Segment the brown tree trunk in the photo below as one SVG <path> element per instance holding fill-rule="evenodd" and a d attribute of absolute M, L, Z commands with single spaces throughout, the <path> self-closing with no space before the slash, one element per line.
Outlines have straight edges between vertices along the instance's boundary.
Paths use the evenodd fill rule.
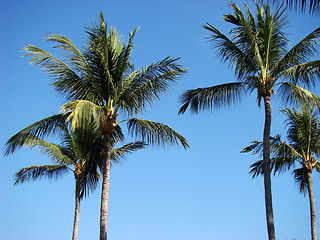
<path fill-rule="evenodd" d="M 111 150 L 111 140 L 110 138 L 111 134 L 105 134 L 104 137 L 104 149 L 105 159 L 103 173 L 102 191 L 101 196 L 101 200 L 100 221 L 100 240 L 106 240 L 107 238 L 107 220 L 108 202 L 109 182 L 110 172 L 110 168 L 111 164 L 110 160 Z"/>
<path fill-rule="evenodd" d="M 78 232 L 79 223 L 80 207 L 80 185 L 79 180 L 76 180 L 75 200 L 75 211 L 74 222 L 73 233 L 72 240 L 77 240 Z"/>
<path fill-rule="evenodd" d="M 270 140 L 271 118 L 271 109 L 270 96 L 265 96 L 264 98 L 265 110 L 265 120 L 263 140 L 263 169 L 265 197 L 266 216 L 267 222 L 267 227 L 269 240 L 275 240 L 275 233 L 273 213 L 272 200 L 271 186 L 270 167 Z"/>
<path fill-rule="evenodd" d="M 308 190 L 310 206 L 310 210 L 311 226 L 311 230 L 312 240 L 317 240 L 316 227 L 316 216 L 315 203 L 314 199 L 312 183 L 311 172 L 309 171 L 307 172 L 308 186 Z"/>

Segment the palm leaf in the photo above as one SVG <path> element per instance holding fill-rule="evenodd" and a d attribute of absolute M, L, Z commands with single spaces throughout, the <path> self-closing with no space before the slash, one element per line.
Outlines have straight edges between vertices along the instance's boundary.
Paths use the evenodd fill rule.
<path fill-rule="evenodd" d="M 130 153 L 132 153 L 135 151 L 142 149 L 143 149 L 148 145 L 145 143 L 140 141 L 136 141 L 138 142 L 130 143 L 125 145 L 120 147 L 121 148 L 112 149 L 111 154 L 111 159 L 114 163 L 118 163 Z"/>
<path fill-rule="evenodd" d="M 180 101 L 182 105 L 179 110 L 179 114 L 183 114 L 187 109 L 189 106 L 192 113 L 197 113 L 202 110 L 211 109 L 215 108 L 218 109 L 225 105 L 230 105 L 237 102 L 241 100 L 241 95 L 245 92 L 244 84 L 240 82 L 236 82 L 234 83 L 229 83 L 215 86 L 211 87 L 194 89 L 186 91 L 181 97 Z"/>
<path fill-rule="evenodd" d="M 186 69 L 180 68 L 182 67 L 175 62 L 179 59 L 175 59 L 168 57 L 163 60 L 156 63 L 150 65 L 140 70 L 132 72 L 124 83 L 123 86 L 123 91 L 120 96 L 116 104 L 122 105 L 120 107 L 130 113 L 138 113 L 145 110 L 146 106 L 159 99 L 162 94 L 166 93 L 168 89 L 172 84 L 177 82 L 182 74 L 186 73 Z"/>
<path fill-rule="evenodd" d="M 303 166 L 302 168 L 295 169 L 293 172 L 294 178 L 296 183 L 297 183 L 299 191 L 302 193 L 306 193 L 308 184 L 307 175 L 307 168 L 306 170 Z"/>
<path fill-rule="evenodd" d="M 132 136 L 138 137 L 143 141 L 149 144 L 165 145 L 182 145 L 185 149 L 189 146 L 186 139 L 178 133 L 166 125 L 157 122 L 146 120 L 139 119 L 135 118 L 131 118 L 133 119 L 128 120 L 128 129 Z"/>
<path fill-rule="evenodd" d="M 5 145 L 4 155 L 12 154 L 16 149 L 22 147 L 27 141 L 30 142 L 32 137 L 33 138 L 41 138 L 45 136 L 49 136 L 55 134 L 64 126 L 66 121 L 69 116 L 68 112 L 67 114 L 62 114 L 54 115 L 50 117 L 43 119 L 27 127 L 16 134 L 9 139 Z"/>
<path fill-rule="evenodd" d="M 279 94 L 282 98 L 283 101 L 290 104 L 303 104 L 313 106 L 317 106 L 319 109 L 319 97 L 306 89 L 291 83 L 286 82 L 282 82 L 279 88 Z"/>
<path fill-rule="evenodd" d="M 28 167 L 22 169 L 15 174 L 15 180 L 14 185 L 27 181 L 34 180 L 32 181 L 38 180 L 42 178 L 49 178 L 49 179 L 53 178 L 55 179 L 61 176 L 69 171 L 69 170 L 66 166 L 60 165 L 36 165 Z"/>

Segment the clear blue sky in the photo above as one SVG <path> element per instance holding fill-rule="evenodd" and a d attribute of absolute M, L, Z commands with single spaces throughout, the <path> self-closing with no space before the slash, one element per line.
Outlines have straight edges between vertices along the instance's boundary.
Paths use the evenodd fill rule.
<path fill-rule="evenodd" d="M 229 27 L 221 17 L 230 11 L 226 1 L 216 0 L 173 0 L 149 1 L 145 0 L 91 1 L 43 1 L 1 0 L 0 5 L 0 61 L 1 83 L 0 94 L 1 122 L 0 146 L 4 145 L 10 136 L 36 121 L 58 112 L 63 102 L 50 87 L 50 80 L 41 70 L 28 64 L 28 58 L 21 58 L 24 43 L 32 44 L 52 52 L 49 44 L 43 42 L 43 35 L 49 32 L 66 35 L 80 48 L 85 40 L 84 26 L 96 22 L 101 10 L 109 25 L 115 26 L 125 40 L 134 27 L 141 26 L 134 39 L 135 46 L 133 56 L 135 66 L 139 68 L 169 56 L 181 57 L 180 64 L 190 69 L 181 82 L 141 117 L 168 124 L 188 139 L 191 147 L 186 151 L 181 148 L 150 148 L 131 155 L 121 164 L 113 167 L 111 172 L 108 223 L 108 237 L 112 240 L 200 240 L 224 240 L 239 239 L 248 240 L 267 239 L 263 187 L 263 178 L 252 179 L 248 174 L 249 167 L 257 158 L 239 152 L 254 139 L 262 140 L 264 112 L 256 104 L 254 95 L 248 97 L 240 104 L 228 109 L 194 115 L 188 113 L 178 117 L 178 98 L 185 90 L 234 81 L 235 77 L 226 64 L 220 63 L 206 39 L 207 33 L 201 26 L 208 21 L 226 34 Z M 21 168 L 34 164 L 46 164 L 48 160 L 37 152 L 27 149 L 5 158 L 1 157 L 0 180 L 0 238 L 8 240 L 62 240 L 71 238 L 74 212 L 74 181 L 71 175 L 56 181 L 42 181 L 13 186 L 13 174 Z M 299 193 L 290 172 L 272 179 L 275 222 L 277 240 L 310 239 L 309 200 Z M 80 215 L 79 240 L 98 239 L 99 229 L 100 185 L 98 189 L 82 202 Z M 288 34 L 293 44 L 319 26 L 319 17 L 311 17 L 290 12 Z M 283 107 L 275 97 L 272 101 L 273 111 L 272 134 L 285 133 L 282 115 L 277 111 Z M 319 174 L 313 174 L 317 214 L 320 215 L 320 183 Z M 243 1 L 234 1 L 243 9 Z M 248 5 L 252 6 L 252 0 L 247 0 Z"/>

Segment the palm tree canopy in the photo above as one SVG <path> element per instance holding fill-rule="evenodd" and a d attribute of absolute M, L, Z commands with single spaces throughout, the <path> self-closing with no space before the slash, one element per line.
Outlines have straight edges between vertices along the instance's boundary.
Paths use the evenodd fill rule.
<path fill-rule="evenodd" d="M 177 62 L 177 58 L 166 57 L 166 58 L 141 69 L 135 70 L 131 60 L 130 54 L 132 53 L 134 35 L 138 29 L 136 29 L 129 34 L 128 43 L 124 43 L 119 36 L 114 28 L 111 27 L 108 34 L 107 25 L 101 13 L 99 23 L 86 28 L 87 38 L 86 44 L 82 51 L 75 47 L 71 41 L 65 36 L 58 35 L 51 33 L 47 35 L 46 40 L 52 43 L 54 48 L 61 49 L 65 56 L 63 60 L 58 59 L 49 53 L 32 45 L 25 45 L 24 51 L 27 53 L 23 56 L 32 56 L 30 62 L 41 67 L 53 80 L 52 84 L 59 94 L 63 96 L 68 100 L 86 100 L 95 104 L 100 107 L 112 108 L 121 109 L 128 115 L 139 113 L 145 110 L 145 107 L 150 104 L 168 90 L 170 86 L 178 81 L 180 76 L 185 73 L 187 69 L 183 69 Z"/>
<path fill-rule="evenodd" d="M 212 44 L 222 62 L 227 62 L 235 72 L 238 82 L 228 83 L 206 88 L 201 88 L 189 90 L 182 95 L 180 100 L 182 104 L 178 114 L 183 114 L 188 108 L 195 113 L 207 109 L 219 108 L 226 105 L 231 105 L 241 100 L 243 93 L 256 91 L 259 106 L 262 98 L 270 96 L 275 92 L 274 88 L 278 85 L 279 89 L 278 95 L 282 95 L 282 99 L 286 102 L 300 102 L 307 101 L 315 103 L 318 102 L 318 97 L 303 87 L 313 87 L 320 78 L 320 60 L 313 60 L 317 56 L 316 45 L 320 38 L 320 28 L 316 29 L 304 38 L 293 47 L 288 50 L 289 42 L 284 31 L 287 26 L 287 20 L 283 7 L 278 7 L 272 12 L 269 2 L 263 5 L 259 5 L 256 1 L 256 12 L 254 15 L 247 6 L 244 14 L 235 3 L 231 2 L 229 4 L 234 13 L 224 15 L 224 20 L 233 25 L 233 27 L 230 31 L 230 37 L 222 33 L 212 25 L 208 23 L 203 27 L 211 33 L 208 39 Z"/>
<path fill-rule="evenodd" d="M 281 173 L 288 170 L 297 163 L 300 165 L 300 168 L 296 168 L 293 172 L 295 180 L 298 184 L 299 189 L 302 193 L 306 190 L 307 182 L 307 171 L 312 172 L 313 169 L 320 170 L 320 165 L 318 162 L 320 151 L 320 123 L 317 112 L 304 106 L 301 111 L 294 109 L 290 109 L 288 108 L 281 111 L 287 116 L 286 123 L 288 128 L 287 135 L 288 142 L 282 142 L 279 135 L 270 138 L 271 169 L 276 173 Z M 262 151 L 262 143 L 258 141 L 254 141 L 240 152 L 252 152 L 252 154 L 260 153 L 260 158 Z M 263 173 L 262 164 L 262 160 L 260 160 L 251 165 L 250 173 L 255 177 Z"/>

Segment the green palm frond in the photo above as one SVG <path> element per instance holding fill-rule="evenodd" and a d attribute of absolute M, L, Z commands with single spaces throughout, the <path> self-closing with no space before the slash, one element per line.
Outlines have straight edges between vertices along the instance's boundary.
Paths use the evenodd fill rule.
<path fill-rule="evenodd" d="M 289 144 L 281 141 L 279 134 L 275 136 L 270 138 L 270 152 L 271 160 L 270 158 L 271 163 L 270 168 L 275 173 L 273 174 L 279 173 L 279 174 L 290 169 L 294 164 L 296 160 L 302 156 Z M 242 150 L 241 153 L 247 153 L 252 152 L 252 154 L 260 153 L 259 157 L 262 158 L 263 150 L 263 146 L 262 142 L 255 140 L 252 144 Z M 253 178 L 259 175 L 263 174 L 263 161 L 259 160 L 250 166 L 251 169 L 249 173 L 251 174 Z"/>
<path fill-rule="evenodd" d="M 130 133 L 134 136 L 138 137 L 143 141 L 149 144 L 165 145 L 182 145 L 185 149 L 189 146 L 187 140 L 181 135 L 166 125 L 157 122 L 146 120 L 139 119 L 135 118 L 131 118 L 133 119 L 128 120 L 128 128 Z"/>
<path fill-rule="evenodd" d="M 30 142 L 32 137 L 33 138 L 41 138 L 45 136 L 49 136 L 55 134 L 63 127 L 64 127 L 66 121 L 69 116 L 68 112 L 67 114 L 62 114 L 54 115 L 50 117 L 43 119 L 27 127 L 16 134 L 9 139 L 5 145 L 4 155 L 12 154 L 15 150 L 23 146 L 27 141 Z"/>
<path fill-rule="evenodd" d="M 293 47 L 278 61 L 272 69 L 271 68 L 270 75 L 271 77 L 275 77 L 279 75 L 284 69 L 287 69 L 294 66 L 298 64 L 301 64 L 307 61 L 309 56 L 310 57 L 315 56 L 316 52 L 317 52 L 315 46 L 317 43 L 320 37 L 320 28 L 318 28 L 309 34 Z"/>
<path fill-rule="evenodd" d="M 286 82 L 282 82 L 279 88 L 279 94 L 284 102 L 291 104 L 303 104 L 307 105 L 320 107 L 319 104 L 320 104 L 319 100 L 320 100 L 318 96 L 308 90 L 304 88 L 291 83 Z"/>
<path fill-rule="evenodd" d="M 83 98 L 86 99 L 95 100 L 96 98 L 92 91 L 91 85 L 85 82 L 81 76 L 69 66 L 65 63 L 59 59 L 45 51 L 32 45 L 25 45 L 24 49 L 23 49 L 26 54 L 22 56 L 32 56 L 30 61 L 32 64 L 40 66 L 42 70 L 49 74 L 55 81 L 51 84 L 57 91 L 60 95 L 66 97 L 67 100 Z"/>
<path fill-rule="evenodd" d="M 70 101 L 61 107 L 61 111 L 70 113 L 68 118 L 67 121 L 71 121 L 71 129 L 75 130 L 76 126 L 84 129 L 88 128 L 92 126 L 92 121 L 99 122 L 105 119 L 104 116 L 104 112 L 103 108 L 97 105 L 92 102 L 85 100 L 77 100 L 75 101 Z"/>
<path fill-rule="evenodd" d="M 114 163 L 118 163 L 130 153 L 132 153 L 138 150 L 143 149 L 147 146 L 148 146 L 146 143 L 139 141 L 136 142 L 127 144 L 118 148 L 113 148 L 111 152 L 111 159 Z"/>
<path fill-rule="evenodd" d="M 293 173 L 295 181 L 296 182 L 298 186 L 298 190 L 302 193 L 306 193 L 308 185 L 307 174 L 307 170 L 303 167 L 301 168 L 299 168 L 295 169 Z"/>
<path fill-rule="evenodd" d="M 62 165 L 35 165 L 33 166 L 27 167 L 22 169 L 15 174 L 15 180 L 14 185 L 27 181 L 34 180 L 32 181 L 38 180 L 42 178 L 57 179 L 55 178 L 62 176 L 60 175 L 66 174 L 69 170 L 66 166 Z"/>
<path fill-rule="evenodd" d="M 217 49 L 217 53 L 223 62 L 228 62 L 235 70 L 239 79 L 246 75 L 257 71 L 257 67 L 253 61 L 253 56 L 250 55 L 250 53 L 242 51 L 242 49 L 237 46 L 237 43 L 231 40 L 217 29 L 213 26 L 208 23 L 202 26 L 207 30 L 210 31 L 210 36 L 208 39 L 212 44 L 212 48 Z M 238 22 L 238 18 L 227 15 L 229 16 L 225 16 L 226 19 L 231 22 Z"/>
<path fill-rule="evenodd" d="M 179 110 L 179 114 L 182 114 L 190 107 L 191 112 L 196 113 L 202 110 L 211 109 L 215 108 L 218 109 L 225 105 L 230 105 L 237 102 L 241 100 L 241 96 L 245 89 L 245 85 L 239 81 L 234 83 L 229 83 L 215 86 L 211 87 L 194 89 L 186 91 L 181 97 L 180 101 L 182 105 Z"/>
<path fill-rule="evenodd" d="M 182 74 L 186 73 L 187 69 L 180 68 L 182 67 L 176 63 L 178 59 L 168 57 L 158 62 L 153 64 L 152 64 L 140 70 L 132 72 L 124 83 L 123 86 L 123 91 L 117 102 L 122 105 L 120 107 L 130 113 L 138 113 L 145 110 L 146 106 L 159 99 L 160 96 L 167 92 L 168 88 L 172 87 L 172 84 L 178 82 L 179 78 Z"/>
<path fill-rule="evenodd" d="M 293 66 L 283 71 L 282 73 L 284 77 L 294 83 L 300 83 L 307 87 L 314 86 L 317 84 L 320 79 L 320 60 L 314 60 L 316 61 L 312 61 L 299 64 Z"/>

